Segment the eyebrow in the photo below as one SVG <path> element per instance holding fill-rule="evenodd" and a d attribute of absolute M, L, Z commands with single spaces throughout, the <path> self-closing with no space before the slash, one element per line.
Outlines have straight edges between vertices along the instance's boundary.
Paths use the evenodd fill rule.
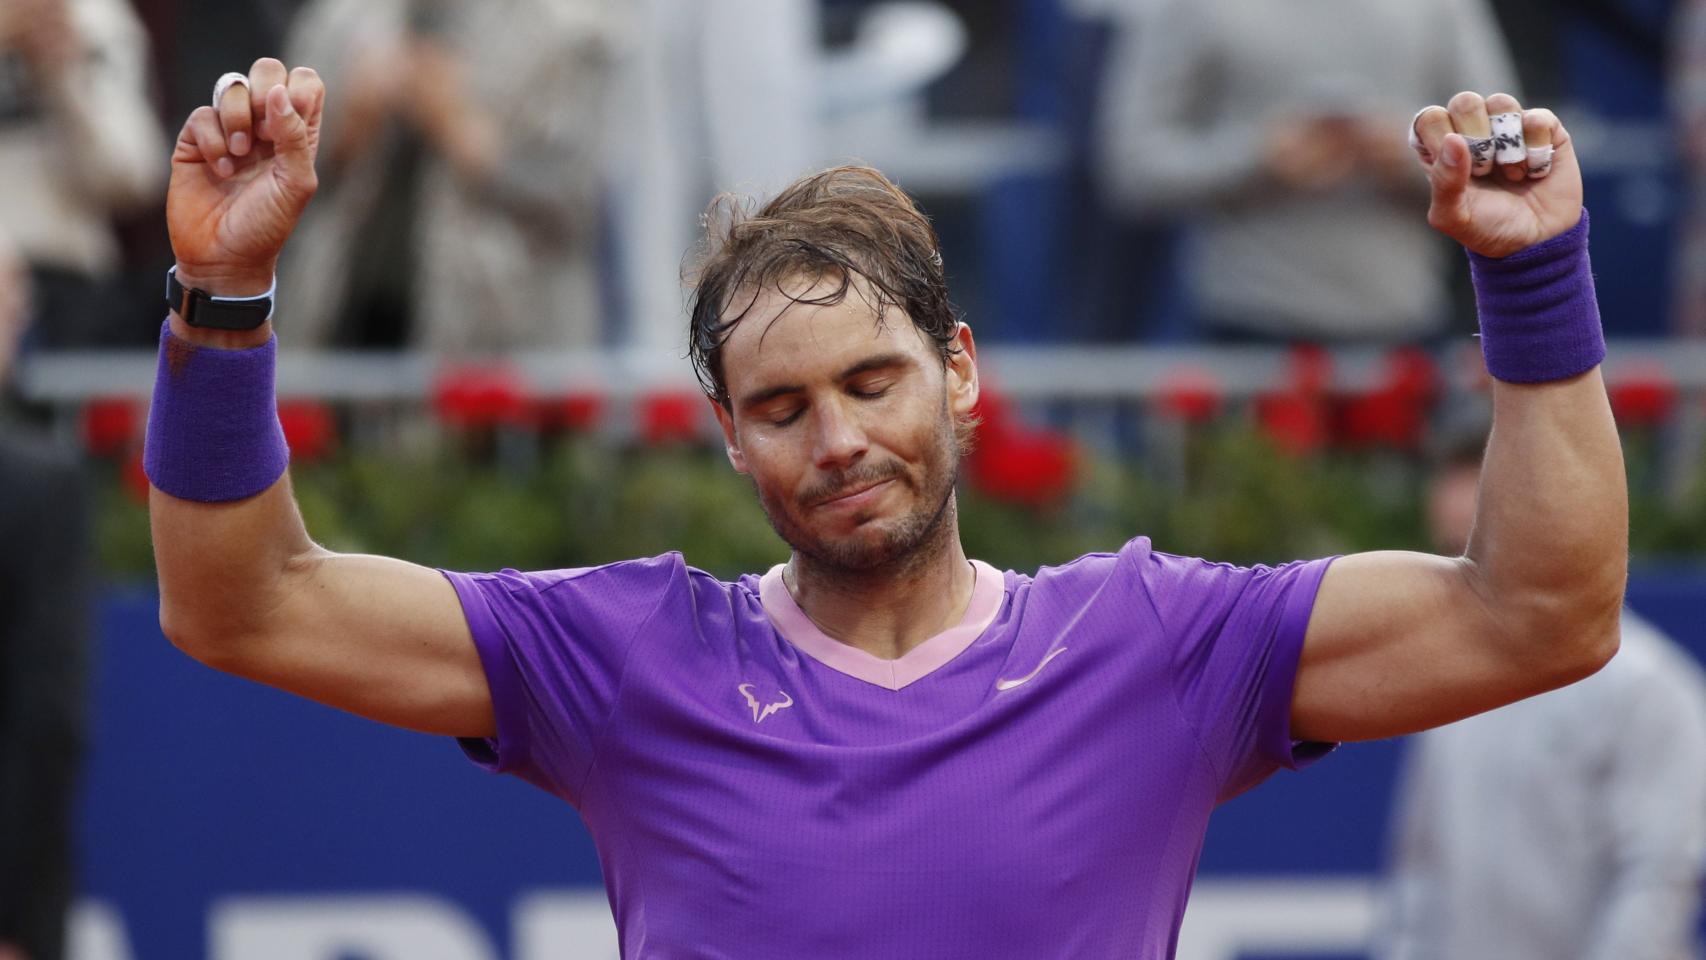
<path fill-rule="evenodd" d="M 900 352 L 890 352 L 869 357 L 847 368 L 836 376 L 836 382 L 841 383 L 868 372 L 908 365 L 912 361 L 909 356 Z M 744 409 L 760 405 L 784 395 L 804 392 L 805 386 L 794 384 L 784 384 L 766 388 L 744 395 L 737 406 Z"/>

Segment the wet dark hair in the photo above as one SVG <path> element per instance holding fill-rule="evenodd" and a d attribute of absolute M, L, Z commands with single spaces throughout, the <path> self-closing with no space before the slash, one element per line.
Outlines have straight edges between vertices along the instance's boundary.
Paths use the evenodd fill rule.
<path fill-rule="evenodd" d="M 937 234 L 912 199 L 874 168 L 841 165 L 795 182 L 753 214 L 750 202 L 727 194 L 715 199 L 704 216 L 706 235 L 699 251 L 690 306 L 690 357 L 705 393 L 728 409 L 731 405 L 722 364 L 722 348 L 735 327 L 745 318 L 762 292 L 771 289 L 802 305 L 839 304 L 851 291 L 869 300 L 880 325 L 890 305 L 900 306 L 918 329 L 937 345 L 944 365 L 959 348 L 953 344 L 961 317 L 949 300 Z M 783 284 L 795 284 L 801 294 L 826 278 L 834 282 L 828 292 L 810 298 L 784 290 Z"/>

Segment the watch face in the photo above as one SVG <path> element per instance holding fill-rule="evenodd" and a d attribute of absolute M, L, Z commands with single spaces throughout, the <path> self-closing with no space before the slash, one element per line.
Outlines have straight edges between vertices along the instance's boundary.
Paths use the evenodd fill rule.
<path fill-rule="evenodd" d="M 168 307 L 192 327 L 233 330 L 251 330 L 259 327 L 270 319 L 273 307 L 273 297 L 269 295 L 252 299 L 228 300 L 213 298 L 198 290 L 185 288 L 177 278 L 174 269 L 168 274 L 166 302 Z"/>

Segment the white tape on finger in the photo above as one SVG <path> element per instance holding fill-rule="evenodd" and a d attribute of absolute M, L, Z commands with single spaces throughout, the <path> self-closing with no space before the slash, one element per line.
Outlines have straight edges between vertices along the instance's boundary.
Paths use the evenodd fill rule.
<path fill-rule="evenodd" d="M 246 89 L 250 86 L 246 74 L 235 72 L 228 72 L 219 77 L 213 88 L 212 105 L 217 110 L 225 93 L 233 86 L 241 86 Z"/>
<path fill-rule="evenodd" d="M 1494 147 L 1494 158 L 1497 163 L 1505 165 L 1523 164 L 1526 160 L 1527 154 L 1523 130 L 1523 117 L 1519 111 L 1494 115 L 1491 119 Z"/>
<path fill-rule="evenodd" d="M 1411 148 L 1427 159 L 1429 152 L 1420 137 L 1418 130 L 1419 120 L 1428 108 L 1423 108 L 1414 115 L 1408 129 L 1408 141 Z"/>
<path fill-rule="evenodd" d="M 1550 145 L 1540 147 L 1531 147 L 1526 150 L 1526 156 L 1527 174 L 1530 179 L 1540 179 L 1546 177 L 1552 170 L 1555 148 Z"/>
<path fill-rule="evenodd" d="M 1471 161 L 1471 169 L 1474 176 L 1484 176 L 1490 173 L 1494 166 L 1495 140 L 1491 137 L 1479 137 L 1465 136 Z"/>

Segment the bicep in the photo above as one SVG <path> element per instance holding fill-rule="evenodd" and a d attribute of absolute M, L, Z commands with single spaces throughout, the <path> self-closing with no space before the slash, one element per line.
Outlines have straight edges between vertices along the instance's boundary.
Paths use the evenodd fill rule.
<path fill-rule="evenodd" d="M 1478 582 L 1471 560 L 1385 550 L 1335 560 L 1324 576 L 1312 610 L 1294 687 L 1291 715 L 1294 738 L 1325 741 L 1352 741 L 1394 736 L 1442 725 L 1549 689 L 1567 681 L 1552 675 L 1531 651 L 1545 646 L 1506 642 L 1513 630 Z"/>
<path fill-rule="evenodd" d="M 233 660 L 214 666 L 370 719 L 420 732 L 465 737 L 485 737 L 495 734 L 493 708 L 485 674 L 458 596 L 448 580 L 436 570 L 385 557 L 337 554 L 317 549 L 292 562 L 263 635 L 230 644 Z"/>

